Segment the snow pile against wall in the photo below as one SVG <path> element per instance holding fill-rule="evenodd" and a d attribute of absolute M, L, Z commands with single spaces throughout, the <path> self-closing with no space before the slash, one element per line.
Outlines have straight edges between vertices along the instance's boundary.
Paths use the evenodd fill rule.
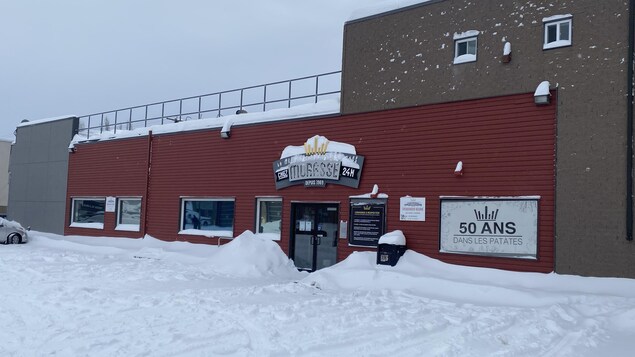
<path fill-rule="evenodd" d="M 287 257 L 278 244 L 268 239 L 263 238 L 249 231 L 246 231 L 228 243 L 218 248 L 218 252 L 211 257 L 209 263 L 214 271 L 229 275 L 241 277 L 258 277 L 274 275 L 284 277 L 300 277 L 304 275 L 298 272 L 292 261 Z"/>
<path fill-rule="evenodd" d="M 183 356 L 445 356 L 449 357 L 484 356 L 632 356 L 635 321 L 635 281 L 631 279 L 601 279 L 520 273 L 451 266 L 425 257 L 406 254 L 395 268 L 377 269 L 372 254 L 362 253 L 327 272 L 340 275 L 322 284 L 326 289 L 275 277 L 243 279 L 215 274 L 205 263 L 220 247 L 178 242 L 162 242 L 147 236 L 143 239 L 61 236 L 35 232 L 31 244 L 1 246 L 0 272 L 9 272 L 0 279 L 1 302 L 0 319 L 4 326 L 11 326 L 12 338 L 4 338 L 0 348 L 0 356 L 113 356 L 118 355 Z M 463 282 L 464 290 L 491 292 L 492 301 L 474 305 L 469 295 L 447 300 L 410 293 L 408 283 L 433 284 L 436 296 L 451 286 L 443 285 L 445 279 L 449 283 Z M 554 295 L 562 302 L 540 307 L 514 306 L 513 300 L 497 306 L 497 293 L 501 287 L 537 296 Z M 404 289 L 386 290 L 386 276 L 388 272 Z M 142 259 L 141 251 L 160 253 L 161 259 Z M 331 289 L 336 280 L 342 283 L 343 289 Z M 355 279 L 360 281 L 356 290 L 350 290 Z M 324 276 L 321 271 L 310 277 Z"/>
<path fill-rule="evenodd" d="M 607 279 L 534 273 L 520 273 L 493 269 L 468 267 L 447 264 L 408 249 L 395 267 L 376 265 L 376 252 L 356 252 L 338 264 L 313 273 L 301 281 L 325 289 L 343 289 L 373 291 L 389 289 L 408 292 L 441 300 L 477 304 L 508 306 L 539 307 L 568 302 L 572 292 L 583 294 L 611 295 L 635 298 L 635 282 L 627 279 Z"/>

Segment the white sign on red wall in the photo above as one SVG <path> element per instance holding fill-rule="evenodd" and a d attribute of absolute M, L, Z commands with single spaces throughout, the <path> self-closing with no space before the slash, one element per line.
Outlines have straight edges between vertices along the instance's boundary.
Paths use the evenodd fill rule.
<path fill-rule="evenodd" d="M 538 198 L 532 196 L 532 198 L 493 198 L 483 199 L 453 198 L 441 199 L 440 246 L 440 252 L 513 258 L 524 259 L 537 259 L 538 227 Z"/>
<path fill-rule="evenodd" d="M 400 198 L 400 221 L 425 221 L 425 198 L 421 197 L 413 197 L 408 196 Z"/>

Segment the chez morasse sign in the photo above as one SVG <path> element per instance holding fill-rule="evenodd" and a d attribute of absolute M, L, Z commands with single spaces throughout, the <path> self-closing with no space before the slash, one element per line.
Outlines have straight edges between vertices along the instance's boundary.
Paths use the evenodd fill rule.
<path fill-rule="evenodd" d="M 353 145 L 330 141 L 325 137 L 317 135 L 307 140 L 302 146 L 289 146 L 284 149 L 279 160 L 273 162 L 273 167 L 276 189 L 282 189 L 294 185 L 302 184 L 306 187 L 324 187 L 328 184 L 337 184 L 355 188 L 358 188 L 364 160 L 363 156 L 356 155 L 356 151 Z"/>

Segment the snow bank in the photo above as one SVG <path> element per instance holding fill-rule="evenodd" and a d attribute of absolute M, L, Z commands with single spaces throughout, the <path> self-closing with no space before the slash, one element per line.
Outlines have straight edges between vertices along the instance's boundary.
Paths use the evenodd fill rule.
<path fill-rule="evenodd" d="M 0 251 L 0 290 L 2 294 L 1 323 L 11 328 L 11 338 L 4 338 L 0 348 L 0 356 L 114 356 L 118 355 L 183 356 L 462 356 L 632 356 L 635 325 L 635 280 L 595 278 L 512 272 L 450 265 L 408 250 L 395 267 L 376 266 L 374 253 L 356 253 L 338 265 L 307 276 L 299 285 L 296 278 L 260 277 L 277 266 L 285 273 L 289 262 L 279 249 L 247 232 L 222 247 L 181 242 L 164 242 L 148 236 L 142 239 L 59 236 L 35 231 L 33 244 L 1 246 Z M 214 272 L 209 262 L 222 264 L 223 269 L 244 271 L 257 278 L 239 278 Z M 221 261 L 221 252 L 234 258 Z"/>
<path fill-rule="evenodd" d="M 195 244 L 187 242 L 171 242 L 163 241 L 146 234 L 143 239 L 83 236 L 60 236 L 55 234 L 40 232 L 31 232 L 31 243 L 35 246 L 100 255 L 116 255 L 128 258 L 148 258 L 162 260 L 170 260 L 183 263 L 196 264 L 202 263 L 217 252 L 218 247 L 213 245 Z"/>
<path fill-rule="evenodd" d="M 222 273 L 229 275 L 243 277 L 258 277 L 275 275 L 287 277 L 302 276 L 303 274 L 298 272 L 292 261 L 287 257 L 278 244 L 268 239 L 263 238 L 249 231 L 246 231 L 234 239 L 230 243 L 220 246 L 217 253 L 210 258 L 210 264 L 213 270 Z"/>
<path fill-rule="evenodd" d="M 635 298 L 635 280 L 629 279 L 594 278 L 535 273 L 522 273 L 484 268 L 467 267 L 448 264 L 415 252 L 409 249 L 400 259 L 395 267 L 376 265 L 376 252 L 355 252 L 343 261 L 331 267 L 312 273 L 301 282 L 325 289 L 343 289 L 368 291 L 387 290 L 397 290 L 441 300 L 491 306 L 538 307 L 570 302 L 571 296 L 577 294 L 608 295 Z M 621 319 L 618 323 L 624 323 Z"/>
<path fill-rule="evenodd" d="M 48 233 L 36 232 L 33 246 L 61 249 L 78 252 L 105 255 L 116 255 L 128 258 L 163 260 L 168 260 L 181 263 L 202 265 L 212 271 L 225 275 L 240 277 L 253 277 L 278 276 L 282 278 L 300 279 L 307 274 L 298 272 L 291 260 L 286 256 L 277 243 L 265 236 L 247 231 L 228 243 L 220 246 L 182 242 L 169 242 L 160 240 L 147 235 L 142 239 L 102 237 L 70 236 L 60 236 Z"/>

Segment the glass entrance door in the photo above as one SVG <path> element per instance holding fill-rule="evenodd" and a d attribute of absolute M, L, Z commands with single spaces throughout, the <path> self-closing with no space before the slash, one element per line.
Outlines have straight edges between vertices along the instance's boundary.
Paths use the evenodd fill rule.
<path fill-rule="evenodd" d="M 294 228 L 292 232 L 292 247 L 293 257 L 295 264 L 298 269 L 313 271 L 319 269 L 330 266 L 336 263 L 337 257 L 338 204 L 304 203 L 295 203 L 293 206 L 293 216 Z"/>

